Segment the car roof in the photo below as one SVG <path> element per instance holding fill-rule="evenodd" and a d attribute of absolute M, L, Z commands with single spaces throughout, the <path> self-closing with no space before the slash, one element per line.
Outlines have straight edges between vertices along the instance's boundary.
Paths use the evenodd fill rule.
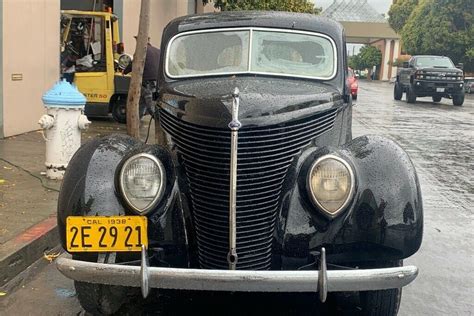
<path fill-rule="evenodd" d="M 211 13 L 185 16 L 177 18 L 171 21 L 165 29 L 163 36 L 163 41 L 167 42 L 170 38 L 179 33 L 197 30 L 205 30 L 219 28 L 258 27 L 263 27 L 285 29 L 314 32 L 325 34 L 337 40 L 343 36 L 344 30 L 341 24 L 328 18 L 317 16 L 313 14 L 267 11 L 224 11 L 226 12 Z"/>

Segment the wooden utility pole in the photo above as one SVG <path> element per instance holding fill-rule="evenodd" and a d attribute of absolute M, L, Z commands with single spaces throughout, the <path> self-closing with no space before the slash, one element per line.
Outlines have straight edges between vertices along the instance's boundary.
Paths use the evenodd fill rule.
<path fill-rule="evenodd" d="M 133 137 L 139 138 L 139 104 L 141 91 L 142 79 L 146 55 L 147 46 L 149 35 L 149 24 L 150 0 L 141 0 L 141 5 L 139 26 L 138 33 L 136 40 L 136 47 L 133 60 L 133 68 L 127 101 L 126 111 L 127 121 L 127 134 Z"/>

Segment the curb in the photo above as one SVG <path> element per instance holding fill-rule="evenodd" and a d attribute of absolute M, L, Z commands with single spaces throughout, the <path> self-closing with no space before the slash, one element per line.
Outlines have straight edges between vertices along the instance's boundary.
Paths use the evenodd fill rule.
<path fill-rule="evenodd" d="M 59 245 L 59 236 L 57 228 L 56 216 L 55 215 L 46 219 L 39 223 L 32 226 L 17 236 L 9 240 L 0 247 L 0 287 L 2 287 L 20 273 L 26 269 L 32 264 L 43 256 L 45 252 L 51 250 Z"/>

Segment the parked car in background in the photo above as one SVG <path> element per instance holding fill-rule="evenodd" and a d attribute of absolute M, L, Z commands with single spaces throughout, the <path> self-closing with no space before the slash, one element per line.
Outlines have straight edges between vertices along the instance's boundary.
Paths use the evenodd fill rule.
<path fill-rule="evenodd" d="M 357 100 L 358 94 L 358 77 L 353 70 L 354 69 L 348 68 L 348 76 L 347 81 L 353 100 Z"/>
<path fill-rule="evenodd" d="M 60 271 L 75 282 L 77 296 L 82 306 L 90 313 L 114 313 L 137 288 L 146 298 L 151 288 L 186 290 L 257 292 L 315 292 L 324 303 L 329 292 L 351 292 L 360 297 L 360 307 L 366 315 L 396 315 L 401 297 L 401 288 L 414 280 L 418 271 L 415 266 L 403 266 L 403 259 L 412 255 L 420 248 L 423 232 L 423 211 L 420 186 L 414 166 L 406 152 L 392 140 L 374 135 L 352 138 L 352 99 L 347 84 L 347 51 L 343 27 L 333 20 L 308 14 L 240 11 L 187 16 L 172 20 L 163 31 L 159 75 L 158 123 L 162 130 L 156 145 L 148 145 L 128 136 L 114 135 L 88 142 L 79 149 L 68 165 L 58 201 L 58 228 L 63 246 L 73 258 L 60 257 L 56 262 Z"/>
<path fill-rule="evenodd" d="M 465 87 L 465 92 L 469 94 L 474 93 L 474 77 L 465 77 L 464 81 Z"/>
<path fill-rule="evenodd" d="M 409 103 L 415 103 L 417 97 L 424 97 L 431 96 L 434 102 L 440 102 L 443 97 L 452 99 L 453 105 L 461 107 L 464 102 L 464 91 L 463 72 L 461 69 L 457 69 L 451 59 L 443 56 L 419 55 L 410 58 L 408 62 L 403 62 L 403 68 L 399 69 L 394 87 L 394 99 L 399 101 L 403 97 L 403 93 L 406 93 L 406 101 Z"/>

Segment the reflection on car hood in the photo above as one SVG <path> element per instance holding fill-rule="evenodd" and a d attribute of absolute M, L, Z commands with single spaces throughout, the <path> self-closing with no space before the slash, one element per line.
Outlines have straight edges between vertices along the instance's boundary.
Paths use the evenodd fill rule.
<path fill-rule="evenodd" d="M 232 91 L 237 87 L 240 91 L 240 100 L 239 119 L 245 125 L 262 125 L 273 124 L 298 118 L 320 111 L 339 106 L 342 104 L 341 92 L 329 85 L 315 81 L 268 77 L 234 77 L 184 80 L 167 85 L 166 90 L 160 91 L 160 107 L 183 120 L 191 123 L 219 128 L 226 128 L 231 119 Z"/>

